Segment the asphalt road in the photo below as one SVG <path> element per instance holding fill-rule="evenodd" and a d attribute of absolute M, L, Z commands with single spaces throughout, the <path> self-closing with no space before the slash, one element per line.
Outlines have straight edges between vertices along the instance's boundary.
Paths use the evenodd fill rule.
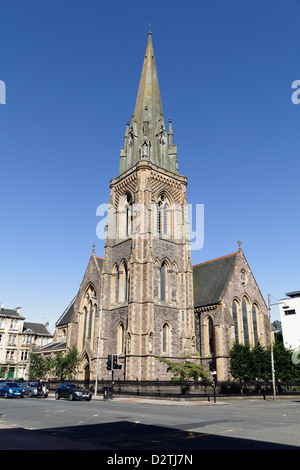
<path fill-rule="evenodd" d="M 135 452 L 145 450 L 153 452 L 158 451 L 186 452 L 200 450 L 300 450 L 300 400 L 295 399 L 274 401 L 268 400 L 230 400 L 214 404 L 205 402 L 181 402 L 152 400 L 124 399 L 105 400 L 93 398 L 91 402 L 70 402 L 66 400 L 56 400 L 51 397 L 41 399 L 27 398 L 21 399 L 0 399 L 0 450 L 16 450 L 20 449 L 31 450 L 88 450 L 125 451 Z"/>

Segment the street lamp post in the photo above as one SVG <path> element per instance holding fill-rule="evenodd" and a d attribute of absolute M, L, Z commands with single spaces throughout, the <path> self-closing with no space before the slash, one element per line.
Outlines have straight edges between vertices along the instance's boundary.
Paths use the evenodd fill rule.
<path fill-rule="evenodd" d="M 270 341 L 271 361 L 272 373 L 273 393 L 273 400 L 275 400 L 276 396 L 275 374 L 274 363 L 273 345 L 272 340 L 272 333 L 271 314 L 271 304 L 272 306 L 274 305 L 287 304 L 284 302 L 279 302 L 272 304 L 270 302 L 270 294 L 268 294 L 268 310 L 269 314 L 270 330 Z"/>
<path fill-rule="evenodd" d="M 273 396 L 273 401 L 275 401 L 276 397 L 276 391 L 275 378 L 274 359 L 273 349 L 272 334 L 271 314 L 270 294 L 268 294 L 268 310 L 269 314 L 270 330 L 270 342 L 271 360 L 272 376 Z"/>

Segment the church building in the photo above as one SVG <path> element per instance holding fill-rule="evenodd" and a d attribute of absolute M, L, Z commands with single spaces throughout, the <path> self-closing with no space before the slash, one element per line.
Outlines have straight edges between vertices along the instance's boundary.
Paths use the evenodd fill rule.
<path fill-rule="evenodd" d="M 110 193 L 104 252 L 103 257 L 96 257 L 94 248 L 77 294 L 56 324 L 56 330 L 52 350 L 56 345 L 66 350 L 76 344 L 80 354 L 81 360 L 78 379 L 111 378 L 106 367 L 108 354 L 117 354 L 122 367 L 115 372 L 115 379 L 143 380 L 170 379 L 165 366 L 157 358 L 164 357 L 178 362 L 188 356 L 208 369 L 209 361 L 214 357 L 219 380 L 230 379 L 229 350 L 235 341 L 268 344 L 270 339 L 267 308 L 240 246 L 237 253 L 192 267 L 191 258 L 190 235 L 187 206 L 187 178 L 178 171 L 177 148 L 173 141 L 172 120 L 166 124 L 163 112 L 153 48 L 151 31 L 149 34 L 134 113 L 126 128 L 124 145 L 120 153 L 119 173 L 110 181 Z"/>

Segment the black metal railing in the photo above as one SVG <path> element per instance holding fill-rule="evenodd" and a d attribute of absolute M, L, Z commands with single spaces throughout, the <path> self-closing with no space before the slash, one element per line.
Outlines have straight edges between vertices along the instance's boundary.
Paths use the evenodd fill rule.
<path fill-rule="evenodd" d="M 122 380 L 118 379 L 113 382 L 102 378 L 97 382 L 97 392 L 100 396 L 106 389 L 113 390 L 113 396 L 124 396 L 158 398 L 169 398 L 178 399 L 182 398 L 191 399 L 210 399 L 214 397 L 222 397 L 253 396 L 265 398 L 273 394 L 273 389 L 272 382 L 253 382 L 249 383 L 229 381 L 223 382 L 217 382 L 215 386 L 213 382 L 185 382 L 183 388 L 179 382 L 158 380 L 151 381 L 131 380 Z M 276 382 L 276 395 L 287 396 L 296 395 L 300 395 L 300 383 L 288 383 Z M 94 393 L 95 391 L 95 381 L 81 381 L 75 380 L 76 383 L 82 384 Z M 46 382 L 46 384 L 50 391 L 54 392 L 61 381 L 52 379 Z"/>

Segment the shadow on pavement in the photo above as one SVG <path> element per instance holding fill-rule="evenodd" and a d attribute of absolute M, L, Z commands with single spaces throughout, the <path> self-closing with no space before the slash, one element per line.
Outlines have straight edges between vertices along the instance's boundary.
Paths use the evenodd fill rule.
<path fill-rule="evenodd" d="M 243 439 L 219 436 L 210 434 L 200 433 L 160 426 L 148 425 L 126 421 L 117 421 L 117 422 L 46 429 L 30 430 L 19 428 L 0 429 L 0 450 L 95 450 L 136 451 L 148 450 L 155 451 L 178 450 L 182 451 L 193 450 L 299 450 L 300 447 Z"/>

